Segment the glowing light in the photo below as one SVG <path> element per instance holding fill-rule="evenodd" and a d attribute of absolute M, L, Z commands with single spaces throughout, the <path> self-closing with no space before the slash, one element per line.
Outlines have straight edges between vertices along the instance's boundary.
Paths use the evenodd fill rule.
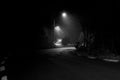
<path fill-rule="evenodd" d="M 62 39 L 57 39 L 57 42 L 53 43 L 57 46 L 62 46 Z"/>
<path fill-rule="evenodd" d="M 56 31 L 60 31 L 61 30 L 59 26 L 56 26 L 55 29 Z"/>
<path fill-rule="evenodd" d="M 58 39 L 58 42 L 62 42 L 62 39 Z"/>
<path fill-rule="evenodd" d="M 63 11 L 62 15 L 64 18 L 68 15 L 64 12 Z"/>

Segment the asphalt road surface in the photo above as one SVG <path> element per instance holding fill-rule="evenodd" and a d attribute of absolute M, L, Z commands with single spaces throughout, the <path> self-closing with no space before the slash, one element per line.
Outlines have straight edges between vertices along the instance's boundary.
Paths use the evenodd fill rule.
<path fill-rule="evenodd" d="M 71 53 L 74 53 L 75 48 L 71 47 L 67 48 L 68 47 L 63 48 L 56 48 L 42 51 L 42 55 L 41 52 L 39 52 L 35 55 L 33 56 L 24 56 L 14 57 L 9 60 L 10 62 L 10 67 L 8 80 L 10 77 L 10 80 L 12 79 L 13 80 L 120 80 L 120 63 L 114 63 L 106 62 L 98 60 L 92 60 L 84 57 L 71 55 Z M 57 54 L 61 54 L 62 52 L 62 55 L 55 55 Z"/>

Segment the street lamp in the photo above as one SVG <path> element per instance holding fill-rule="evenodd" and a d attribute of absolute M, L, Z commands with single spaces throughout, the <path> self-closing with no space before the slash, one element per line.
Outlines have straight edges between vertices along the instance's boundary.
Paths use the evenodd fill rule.
<path fill-rule="evenodd" d="M 63 12 L 62 15 L 62 16 L 64 19 L 67 15 L 67 13 Z"/>
<path fill-rule="evenodd" d="M 60 47 L 61 45 L 62 47 L 62 39 L 57 39 L 57 41 L 53 44 Z"/>
<path fill-rule="evenodd" d="M 59 26 L 56 26 L 55 29 L 56 31 L 60 31 L 61 30 Z"/>

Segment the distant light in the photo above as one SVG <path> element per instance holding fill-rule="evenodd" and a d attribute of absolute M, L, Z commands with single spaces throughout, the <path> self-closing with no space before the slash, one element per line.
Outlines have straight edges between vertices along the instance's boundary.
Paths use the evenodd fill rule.
<path fill-rule="evenodd" d="M 68 15 L 64 12 L 63 11 L 62 15 L 64 18 Z"/>
<path fill-rule="evenodd" d="M 61 30 L 59 26 L 56 26 L 55 29 L 56 31 L 60 31 Z"/>
<path fill-rule="evenodd" d="M 62 39 L 58 39 L 58 42 L 62 42 Z"/>
<path fill-rule="evenodd" d="M 53 44 L 57 46 L 62 46 L 62 39 L 58 39 L 56 40 L 58 41 Z"/>

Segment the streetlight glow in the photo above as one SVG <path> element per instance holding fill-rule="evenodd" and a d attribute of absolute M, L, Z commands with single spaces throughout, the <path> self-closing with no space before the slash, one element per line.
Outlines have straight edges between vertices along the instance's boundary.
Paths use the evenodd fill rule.
<path fill-rule="evenodd" d="M 56 40 L 58 41 L 53 44 L 57 46 L 62 46 L 62 39 L 58 39 Z"/>
<path fill-rule="evenodd" d="M 55 29 L 56 31 L 60 31 L 61 30 L 59 26 L 56 26 Z"/>
<path fill-rule="evenodd" d="M 62 39 L 58 39 L 57 43 L 58 42 L 62 42 Z"/>
<path fill-rule="evenodd" d="M 64 12 L 63 11 L 62 15 L 64 18 L 68 15 Z"/>

